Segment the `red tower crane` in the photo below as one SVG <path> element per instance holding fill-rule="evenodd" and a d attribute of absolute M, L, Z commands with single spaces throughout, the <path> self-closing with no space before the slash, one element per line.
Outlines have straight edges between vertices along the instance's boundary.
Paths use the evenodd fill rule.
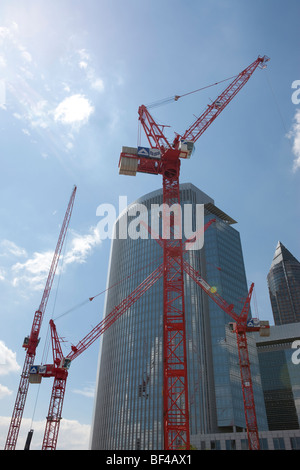
<path fill-rule="evenodd" d="M 72 346 L 71 351 L 65 359 L 62 354 L 54 322 L 51 321 L 53 356 L 54 364 L 39 367 L 39 374 L 43 377 L 54 377 L 54 381 L 43 444 L 43 450 L 56 448 L 67 376 L 67 371 L 71 361 L 82 353 L 162 276 L 164 284 L 163 317 L 164 388 L 163 393 L 164 419 L 164 448 L 168 450 L 189 449 L 190 444 L 185 321 L 184 302 L 183 275 L 185 271 L 207 294 L 221 308 L 234 320 L 233 329 L 236 333 L 239 353 L 242 386 L 249 445 L 249 449 L 259 449 L 259 444 L 253 390 L 247 344 L 246 332 L 259 330 L 263 332 L 267 325 L 248 327 L 247 322 L 253 285 L 251 287 L 240 316 L 234 312 L 234 306 L 229 304 L 183 259 L 184 247 L 181 239 L 176 238 L 175 234 L 181 231 L 174 216 L 169 238 L 157 239 L 163 249 L 163 263 L 151 274 L 125 299 L 118 305 L 89 333 L 76 346 Z M 138 172 L 163 175 L 163 199 L 164 207 L 170 207 L 174 204 L 180 204 L 179 182 L 180 166 L 180 158 L 190 158 L 195 142 L 248 81 L 257 67 L 264 68 L 268 58 L 264 56 L 258 58 L 237 76 L 218 98 L 217 98 L 185 133 L 182 137 L 177 133 L 171 146 L 163 133 L 163 126 L 157 125 L 145 105 L 139 107 L 139 118 L 144 129 L 150 145 L 150 149 L 142 148 L 138 149 L 123 147 L 119 163 L 120 174 L 134 175 Z M 181 98 L 176 95 L 175 100 Z"/>
<path fill-rule="evenodd" d="M 64 242 L 73 208 L 75 196 L 77 188 L 76 185 L 73 189 L 65 215 L 52 261 L 41 301 L 38 310 L 35 312 L 30 335 L 25 338 L 23 346 L 26 350 L 26 354 L 16 399 L 11 420 L 6 442 L 5 446 L 5 450 L 14 450 L 16 446 L 29 386 L 29 376 L 31 367 L 33 366 L 36 354 L 36 349 L 39 342 L 39 336 L 42 323 L 47 304 L 50 294 L 56 270 Z"/>
<path fill-rule="evenodd" d="M 163 305 L 164 341 L 164 443 L 166 449 L 189 448 L 190 443 L 189 430 L 188 395 L 186 352 L 185 344 L 186 340 L 185 327 L 183 273 L 185 265 L 182 254 L 182 241 L 171 237 L 163 240 L 164 270 L 164 301 Z M 164 207 L 169 207 L 173 204 L 180 204 L 179 182 L 180 166 L 180 159 L 190 158 L 196 141 L 244 86 L 257 68 L 265 68 L 269 58 L 265 56 L 260 56 L 238 75 L 217 98 L 187 130 L 182 137 L 178 133 L 171 145 L 164 134 L 164 126 L 157 124 L 145 105 L 140 106 L 138 112 L 140 121 L 150 145 L 149 149 L 141 148 L 135 149 L 123 147 L 119 163 L 119 173 L 135 176 L 137 172 L 153 174 L 161 174 L 163 179 L 163 199 Z M 180 229 L 173 224 L 173 234 Z M 177 96 L 173 99 L 178 100 L 181 96 Z"/>

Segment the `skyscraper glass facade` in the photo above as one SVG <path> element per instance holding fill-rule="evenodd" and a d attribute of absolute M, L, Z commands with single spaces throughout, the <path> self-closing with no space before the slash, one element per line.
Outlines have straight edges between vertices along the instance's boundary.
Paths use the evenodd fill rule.
<path fill-rule="evenodd" d="M 267 277 L 270 298 L 275 325 L 280 325 L 289 323 L 300 322 L 300 263 L 287 249 L 279 240 L 277 245 L 271 267 Z"/>
<path fill-rule="evenodd" d="M 91 449 L 142 450 L 163 450 L 163 379 L 162 375 L 163 331 L 163 282 L 161 278 L 106 331 L 102 337 L 91 444 Z M 184 277 L 190 423 L 190 433 L 196 435 L 245 428 L 245 419 L 235 336 L 227 326 L 231 319 L 188 277 Z M 181 204 L 192 204 L 194 211 L 196 204 L 204 204 L 206 224 L 212 217 L 217 220 L 205 233 L 205 240 L 203 249 L 186 252 L 185 258 L 226 301 L 235 305 L 235 312 L 240 313 L 248 291 L 239 233 L 233 227 L 235 221 L 215 206 L 213 200 L 193 185 L 188 183 L 180 186 Z M 112 240 L 108 282 L 108 286 L 116 286 L 107 292 L 105 311 L 106 315 L 126 297 L 162 262 L 162 249 L 155 239 L 128 238 Z M 267 424 L 259 372 L 255 341 L 249 338 L 249 350 L 254 388 L 258 422 L 260 429 L 267 429 Z M 150 210 L 152 204 L 162 204 L 162 191 L 158 190 L 144 196 L 133 204 L 144 204 Z M 116 234 L 127 215 L 122 214 L 115 225 Z M 152 224 L 149 216 L 148 225 Z"/>
<path fill-rule="evenodd" d="M 259 359 L 263 389 L 265 400 L 269 430 L 294 430 L 300 428 L 300 364 L 299 355 L 297 349 L 300 344 L 300 323 L 295 323 L 278 326 L 271 326 L 270 337 L 266 338 L 257 338 L 258 355 Z"/>

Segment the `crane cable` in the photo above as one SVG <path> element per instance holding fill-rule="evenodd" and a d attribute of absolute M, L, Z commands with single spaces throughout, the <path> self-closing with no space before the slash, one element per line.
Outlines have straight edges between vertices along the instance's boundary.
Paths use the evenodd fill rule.
<path fill-rule="evenodd" d="M 62 317 L 87 304 L 92 301 L 99 296 L 107 292 L 113 288 L 120 284 L 126 280 L 132 277 L 140 271 L 144 270 L 152 264 L 162 259 L 162 256 L 157 257 L 159 258 L 153 260 L 148 264 L 139 269 L 127 276 L 123 278 L 119 281 L 100 292 L 92 297 L 90 297 L 82 302 L 69 309 L 63 313 L 54 318 L 54 320 L 56 320 Z"/>
<path fill-rule="evenodd" d="M 274 102 L 276 108 L 284 131 L 286 136 L 289 137 L 289 133 L 281 108 L 280 108 L 278 100 L 271 82 L 270 79 L 268 72 L 268 69 L 266 69 L 266 72 L 268 73 L 265 74 L 266 80 L 267 83 L 271 92 Z M 291 146 L 291 150 L 293 151 L 293 146 L 291 142 L 290 138 L 288 138 L 289 145 Z"/>
<path fill-rule="evenodd" d="M 59 287 L 60 286 L 61 274 L 63 270 L 63 262 L 65 258 L 65 255 L 67 243 L 68 232 L 67 232 L 64 246 L 62 259 L 61 263 L 62 263 L 61 269 L 58 275 L 58 280 L 55 294 L 54 303 L 52 311 L 51 318 L 53 318 L 54 313 L 56 305 Z M 50 345 L 50 328 L 48 323 L 48 326 L 45 339 L 43 351 L 42 353 L 41 364 L 44 364 L 47 359 L 49 353 Z M 38 384 L 36 397 L 35 399 L 31 420 L 30 430 L 33 432 L 33 424 L 35 416 L 36 410 L 37 405 L 39 397 L 40 389 L 41 384 Z"/>
<path fill-rule="evenodd" d="M 68 233 L 67 231 L 64 246 L 63 255 L 61 258 L 61 269 L 58 275 L 58 281 L 52 310 L 51 319 L 53 320 L 57 299 L 59 287 L 60 287 L 61 275 L 63 271 L 66 251 L 67 245 Z M 48 356 L 50 347 L 50 327 L 48 323 L 47 335 L 45 341 L 45 345 L 42 358 L 42 365 Z M 47 350 L 46 352 L 46 348 L 47 346 Z"/>
<path fill-rule="evenodd" d="M 183 94 L 181 95 L 176 95 L 163 99 L 153 102 L 146 106 L 148 110 L 149 109 L 161 106 L 165 104 L 167 104 L 174 101 L 178 101 L 181 98 L 198 92 L 217 85 L 226 81 L 231 80 L 237 77 L 239 75 L 236 75 L 223 80 L 222 80 L 206 86 L 197 89 Z"/>

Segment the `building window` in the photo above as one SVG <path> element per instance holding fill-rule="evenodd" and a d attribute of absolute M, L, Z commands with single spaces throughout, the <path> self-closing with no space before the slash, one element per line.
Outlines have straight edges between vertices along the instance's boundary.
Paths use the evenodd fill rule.
<path fill-rule="evenodd" d="M 276 450 L 285 450 L 284 439 L 282 438 L 273 438 L 274 448 Z"/>
<path fill-rule="evenodd" d="M 292 451 L 293 450 L 300 450 L 300 437 L 292 437 L 290 438 L 291 444 Z"/>
<path fill-rule="evenodd" d="M 226 446 L 226 450 L 236 450 L 236 441 L 231 439 L 232 440 L 226 440 L 225 442 Z"/>
<path fill-rule="evenodd" d="M 249 450 L 248 439 L 241 439 L 241 449 L 244 450 Z"/>
<path fill-rule="evenodd" d="M 260 445 L 260 450 L 268 450 L 268 442 L 267 438 L 261 438 L 263 439 L 259 439 Z"/>
<path fill-rule="evenodd" d="M 221 450 L 221 445 L 219 440 L 215 440 L 217 441 L 211 441 L 211 450 Z"/>

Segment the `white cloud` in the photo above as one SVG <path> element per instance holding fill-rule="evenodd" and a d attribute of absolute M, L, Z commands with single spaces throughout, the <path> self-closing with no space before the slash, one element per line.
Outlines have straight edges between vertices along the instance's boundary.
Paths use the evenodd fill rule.
<path fill-rule="evenodd" d="M 82 389 L 75 389 L 74 388 L 73 393 L 78 394 L 84 396 L 88 398 L 94 398 L 95 393 L 95 389 L 94 385 L 89 385 L 91 386 L 87 386 Z"/>
<path fill-rule="evenodd" d="M 60 426 L 57 446 L 57 450 L 88 450 L 89 448 L 90 425 L 83 424 L 75 420 L 66 419 L 62 418 Z M 31 418 L 23 418 L 17 443 L 16 450 L 23 450 L 25 444 L 28 431 L 32 426 L 34 431 L 31 444 L 31 450 L 41 450 L 45 428 L 46 420 L 34 421 L 33 424 Z M 0 442 L 5 443 L 11 418 L 9 417 L 0 416 Z"/>
<path fill-rule="evenodd" d="M 49 125 L 49 106 L 47 100 L 43 99 L 41 99 L 37 101 L 32 103 L 28 106 L 27 118 L 32 126 L 35 127 L 39 127 L 44 129 L 48 127 Z"/>
<path fill-rule="evenodd" d="M 115 106 L 111 108 L 110 113 L 110 118 L 108 127 L 110 132 L 111 133 L 115 132 L 116 129 L 119 123 L 122 116 L 121 110 Z"/>
<path fill-rule="evenodd" d="M 66 91 L 68 94 L 71 90 L 70 86 L 66 83 L 63 82 L 62 84 L 64 91 Z"/>
<path fill-rule="evenodd" d="M 5 26 L 0 27 L 0 44 L 6 45 L 0 55 L 0 69 L 5 67 L 6 73 L 13 78 L 7 81 L 6 89 L 9 94 L 15 97 L 18 108 L 13 110 L 13 117 L 22 122 L 20 131 L 26 135 L 35 143 L 33 130 L 46 140 L 49 136 L 54 146 L 63 146 L 66 152 L 74 151 L 75 141 L 66 140 L 65 131 L 54 127 L 56 123 L 62 124 L 74 131 L 79 131 L 83 125 L 87 124 L 90 118 L 95 113 L 95 106 L 92 97 L 97 93 L 102 93 L 105 89 L 105 84 L 103 79 L 94 68 L 94 59 L 86 49 L 75 50 L 75 54 L 70 55 L 66 58 L 61 57 L 59 63 L 69 67 L 62 70 L 59 79 L 49 76 L 39 69 L 31 50 L 27 49 L 20 35 L 17 24 L 11 23 Z M 0 107 L 6 109 L 6 102 L 4 94 L 0 92 Z M 74 65 L 79 67 L 78 75 L 74 78 Z M 9 55 L 5 51 L 9 49 L 13 53 Z M 76 92 L 72 85 L 76 83 Z M 84 91 L 78 91 L 79 87 Z"/>
<path fill-rule="evenodd" d="M 4 54 L 1 61 L 2 65 L 12 64 L 15 68 L 18 63 L 18 59 L 20 56 L 24 64 L 29 65 L 33 65 L 33 60 L 32 56 L 25 46 L 25 45 L 20 42 L 18 26 L 14 21 L 7 27 L 0 27 L 0 45 L 5 44 L 9 44 L 9 53 Z M 23 74 L 32 76 L 31 72 L 20 65 L 19 69 Z M 17 52 L 17 55 L 13 54 L 13 50 Z M 7 48 L 3 48 L 4 52 Z"/>
<path fill-rule="evenodd" d="M 12 372 L 17 372 L 21 369 L 16 359 L 16 353 L 15 353 L 6 346 L 4 342 L 0 340 L 0 375 L 6 375 Z"/>
<path fill-rule="evenodd" d="M 93 90 L 95 90 L 100 93 L 104 91 L 104 82 L 102 78 L 98 77 L 94 69 L 94 68 L 89 65 L 90 58 L 90 54 L 84 49 L 80 49 L 82 50 L 77 51 L 79 56 L 79 64 L 78 64 L 81 69 L 85 70 L 86 74 L 86 78 L 90 86 Z"/>
<path fill-rule="evenodd" d="M 82 69 L 86 69 L 88 65 L 87 62 L 83 61 L 80 61 L 79 63 L 79 67 Z"/>
<path fill-rule="evenodd" d="M 0 384 L 0 400 L 12 394 L 13 393 L 12 391 L 8 389 L 9 388 Z"/>
<path fill-rule="evenodd" d="M 31 63 L 32 61 L 32 57 L 30 53 L 22 46 L 19 46 L 19 49 L 21 53 L 21 56 L 26 62 Z"/>
<path fill-rule="evenodd" d="M 6 109 L 6 84 L 4 80 L 0 79 L 0 105 L 1 109 L 7 110 Z"/>
<path fill-rule="evenodd" d="M 2 27 L 4 26 L 0 27 L 0 37 L 2 40 L 8 38 L 12 38 L 12 34 L 11 30 L 7 27 Z"/>
<path fill-rule="evenodd" d="M 11 268 L 12 278 L 11 282 L 13 286 L 25 289 L 28 295 L 28 291 L 38 291 L 43 289 L 45 285 L 53 257 L 54 251 L 47 251 L 45 252 L 35 252 L 32 257 L 23 262 L 16 262 Z M 62 261 L 56 272 L 58 274 L 62 266 L 66 266 L 73 263 L 85 263 L 88 257 L 92 252 L 94 248 L 101 244 L 100 234 L 97 227 L 92 227 L 89 232 L 89 233 L 81 235 L 72 232 L 73 237 L 70 242 L 70 246 L 64 257 L 60 256 Z"/>
<path fill-rule="evenodd" d="M 27 254 L 26 250 L 18 246 L 13 242 L 9 240 L 5 239 L 1 241 L 0 246 L 0 256 L 8 255 L 8 254 L 19 257 L 23 256 L 27 256 Z"/>
<path fill-rule="evenodd" d="M 91 115 L 94 111 L 94 107 L 93 107 L 88 99 L 84 95 L 76 94 L 71 96 L 64 99 L 57 107 L 54 112 L 54 120 L 61 123 L 66 124 L 74 124 L 81 125 L 86 123 Z"/>
<path fill-rule="evenodd" d="M 293 164 L 293 171 L 296 172 L 300 167 L 300 109 L 297 109 L 294 117 L 294 121 L 295 121 L 291 131 L 288 135 L 289 138 L 293 139 L 293 147 L 292 147 L 295 158 Z"/>
<path fill-rule="evenodd" d="M 57 450 L 81 450 L 88 449 L 89 445 L 89 441 L 90 433 L 91 428 L 90 425 L 82 424 L 75 420 L 62 419 L 60 427 L 59 435 L 58 439 Z"/>
<path fill-rule="evenodd" d="M 100 234 L 97 227 L 92 227 L 89 234 L 83 235 L 75 235 L 71 242 L 71 247 L 65 256 L 65 263 L 68 264 L 75 262 L 78 263 L 85 263 L 86 259 L 91 253 L 93 249 L 101 243 Z"/>
<path fill-rule="evenodd" d="M 4 281 L 5 280 L 6 272 L 3 268 L 0 268 L 0 281 Z"/>
<path fill-rule="evenodd" d="M 91 86 L 92 88 L 99 92 L 105 91 L 104 90 L 104 83 L 102 79 L 98 78 L 93 80 L 92 79 Z"/>
<path fill-rule="evenodd" d="M 47 251 L 48 252 L 40 253 L 36 252 L 31 259 L 29 259 L 24 263 L 17 263 L 12 266 L 12 270 L 14 277 L 12 283 L 14 287 L 25 285 L 34 290 L 40 290 L 45 287 L 45 282 L 47 278 L 51 264 L 53 256 L 53 252 Z"/>
<path fill-rule="evenodd" d="M 87 49 L 82 49 L 78 50 L 78 52 L 80 59 L 85 60 L 85 61 L 90 59 L 90 54 L 85 50 Z"/>
<path fill-rule="evenodd" d="M 35 144 L 39 141 L 35 136 L 44 139 L 47 145 L 54 148 L 52 155 L 56 155 L 56 150 L 64 150 L 67 155 L 76 151 L 76 133 L 85 125 L 96 112 L 96 95 L 103 94 L 106 88 L 105 76 L 97 68 L 97 59 L 86 49 L 82 48 L 57 59 L 62 68 L 57 76 L 53 76 L 40 69 L 33 52 L 20 36 L 17 24 L 11 23 L 0 28 L 0 43 L 7 44 L 0 53 L 0 71 L 3 65 L 6 75 L 11 76 L 11 80 L 7 80 L 6 91 L 16 100 L 11 102 L 17 106 L 12 111 L 14 116 L 20 123 L 20 132 L 22 132 Z M 108 124 L 113 130 L 118 120 L 116 113 L 110 113 L 107 117 Z M 66 135 L 66 127 L 75 133 L 74 139 L 68 139 Z M 7 110 L 5 97 L 1 99 L 1 88 L 0 90 L 0 107 Z M 6 50 L 11 50 L 11 54 L 7 54 Z M 98 111 L 103 113 L 105 107 Z M 111 77 L 114 81 L 116 77 Z"/>
<path fill-rule="evenodd" d="M 4 67 L 2 68 L 6 67 L 7 64 L 5 58 L 2 56 L 0 56 L 0 67 Z"/>
<path fill-rule="evenodd" d="M 75 145 L 71 142 L 68 142 L 66 145 L 67 150 L 72 150 L 74 146 Z"/>

